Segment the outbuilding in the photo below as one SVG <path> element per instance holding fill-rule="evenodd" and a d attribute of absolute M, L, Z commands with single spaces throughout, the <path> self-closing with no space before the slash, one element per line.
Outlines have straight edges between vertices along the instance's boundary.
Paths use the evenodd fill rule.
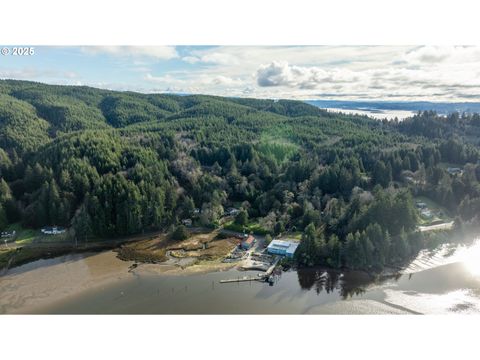
<path fill-rule="evenodd" d="M 184 226 L 191 227 L 192 225 L 192 220 L 190 219 L 184 219 L 181 221 Z"/>

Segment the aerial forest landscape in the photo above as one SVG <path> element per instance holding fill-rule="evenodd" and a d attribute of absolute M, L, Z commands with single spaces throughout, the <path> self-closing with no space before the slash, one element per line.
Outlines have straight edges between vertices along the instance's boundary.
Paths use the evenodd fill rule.
<path fill-rule="evenodd" d="M 3 3 L 0 32 L 0 329 L 2 359 L 68 360 L 103 359 L 165 359 L 254 360 L 335 358 L 360 360 L 477 359 L 480 309 L 480 47 L 478 33 L 479 4 L 467 0 L 386 2 L 380 0 L 316 2 L 306 0 L 221 2 L 216 0 L 118 1 L 114 4 L 98 1 L 20 0 Z"/>
<path fill-rule="evenodd" d="M 162 93 L 114 90 L 84 85 L 57 85 L 34 81 L 0 79 L 0 290 L 0 313 L 416 313 L 480 313 L 478 232 L 480 225 L 480 118 L 478 104 L 460 100 L 415 104 L 403 101 L 369 103 L 370 109 L 355 104 L 317 103 L 313 100 L 199 94 L 178 92 Z M 33 300 L 17 283 L 34 285 Z M 409 110 L 408 114 L 385 116 L 384 106 L 393 111 Z M 457 296 L 444 306 L 441 296 L 454 292 Z M 232 298 L 243 299 L 245 307 L 232 306 Z M 413 291 L 422 300 L 414 304 L 409 297 Z M 430 284 L 444 280 L 446 285 L 433 289 Z M 295 305 L 282 301 L 294 297 Z M 188 297 L 198 297 L 194 305 Z"/>

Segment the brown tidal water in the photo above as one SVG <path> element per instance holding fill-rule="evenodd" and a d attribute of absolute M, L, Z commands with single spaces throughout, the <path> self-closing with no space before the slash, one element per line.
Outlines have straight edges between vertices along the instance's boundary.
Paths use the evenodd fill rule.
<path fill-rule="evenodd" d="M 292 270 L 282 273 L 273 286 L 255 281 L 225 284 L 220 284 L 219 280 L 247 276 L 256 276 L 258 272 L 241 272 L 234 270 L 201 274 L 179 275 L 168 275 L 145 270 L 140 266 L 132 272 L 128 272 L 129 263 L 121 262 L 110 252 L 86 255 L 73 255 L 32 263 L 16 269 L 0 279 L 0 311 L 5 313 L 68 314 L 421 314 L 480 314 L 480 275 L 475 268 L 475 261 L 467 255 L 478 251 L 462 248 L 440 261 L 439 252 L 421 258 L 414 264 L 416 270 L 409 273 L 376 281 L 363 272 L 337 272 L 320 268 Z M 455 258 L 452 254 L 465 254 Z"/>

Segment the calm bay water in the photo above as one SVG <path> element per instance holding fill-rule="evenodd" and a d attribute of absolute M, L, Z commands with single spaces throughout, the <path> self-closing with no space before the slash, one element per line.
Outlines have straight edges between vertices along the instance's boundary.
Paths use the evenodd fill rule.
<path fill-rule="evenodd" d="M 62 299 L 44 303 L 40 306 L 31 306 L 19 311 L 27 313 L 78 314 L 370 314 L 444 314 L 448 313 L 469 314 L 480 314 L 480 273 L 478 264 L 480 260 L 480 243 L 476 242 L 471 248 L 461 247 L 454 251 L 439 250 L 429 254 L 424 253 L 407 269 L 408 273 L 376 281 L 362 272 L 338 272 L 317 268 L 284 272 L 273 286 L 255 281 L 238 283 L 220 284 L 219 280 L 241 276 L 256 276 L 257 272 L 240 272 L 236 270 L 190 275 L 165 275 L 142 271 L 142 265 L 133 273 L 127 273 L 127 264 L 110 256 L 109 271 L 122 272 L 122 276 L 116 276 L 114 281 L 107 281 L 100 287 L 87 288 L 79 294 Z M 85 259 L 81 257 L 51 259 L 51 271 L 57 271 L 55 266 L 79 266 L 82 262 L 90 261 L 89 267 L 94 267 L 97 274 L 102 272 L 102 264 L 95 263 L 97 254 Z M 35 277 L 35 272 L 46 271 L 41 267 L 36 269 L 34 264 L 29 264 L 29 269 L 23 272 L 20 266 L 9 279 L 8 285 L 16 284 L 16 276 L 26 287 Z M 30 281 L 21 277 L 28 273 Z M 25 296 L 36 296 L 26 291 Z M 0 278 L 0 291 L 4 279 Z M 3 299 L 0 292 L 0 304 Z M 105 261 L 98 257 L 98 262 Z"/>
<path fill-rule="evenodd" d="M 334 108 L 326 108 L 324 109 L 330 112 L 340 112 L 345 114 L 360 115 L 366 115 L 375 119 L 380 120 L 386 119 L 391 120 L 395 119 L 402 120 L 408 117 L 411 117 L 417 113 L 413 111 L 403 110 L 382 110 L 360 109 Z"/>

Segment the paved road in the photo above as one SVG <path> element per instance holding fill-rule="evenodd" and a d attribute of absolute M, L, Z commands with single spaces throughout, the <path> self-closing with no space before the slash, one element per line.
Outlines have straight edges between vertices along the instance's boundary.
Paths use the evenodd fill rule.
<path fill-rule="evenodd" d="M 221 232 L 225 234 L 236 236 L 243 236 L 244 234 L 243 232 L 239 232 L 231 230 L 221 228 L 220 231 Z M 260 240 L 263 241 L 265 240 L 265 236 L 261 235 L 253 234 L 253 235 L 258 242 Z"/>

